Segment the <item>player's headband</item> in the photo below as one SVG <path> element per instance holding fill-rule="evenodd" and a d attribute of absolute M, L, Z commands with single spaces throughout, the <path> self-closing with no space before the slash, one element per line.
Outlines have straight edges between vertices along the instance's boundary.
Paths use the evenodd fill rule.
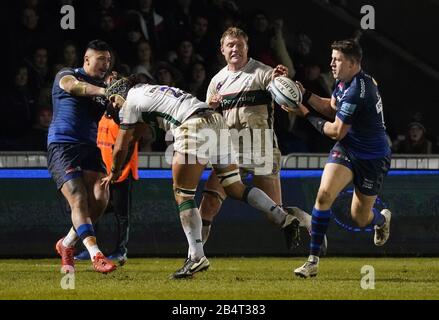
<path fill-rule="evenodd" d="M 132 81 L 128 78 L 123 78 L 116 80 L 112 81 L 106 90 L 106 95 L 109 100 L 113 97 L 115 96 L 119 96 L 126 100 L 128 93 L 132 86 Z"/>

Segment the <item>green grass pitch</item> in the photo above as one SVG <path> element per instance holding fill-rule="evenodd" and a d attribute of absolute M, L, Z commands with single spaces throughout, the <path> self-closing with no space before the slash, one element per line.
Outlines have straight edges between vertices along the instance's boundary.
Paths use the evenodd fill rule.
<path fill-rule="evenodd" d="M 62 276 L 58 259 L 0 260 L 0 299 L 99 299 L 196 300 L 200 299 L 215 300 L 231 299 L 262 300 L 331 299 L 439 299 L 439 258 L 347 258 L 343 257 L 325 258 L 321 260 L 319 274 L 316 278 L 304 279 L 293 277 L 292 269 L 299 266 L 305 261 L 304 257 L 285 258 L 267 257 L 253 258 L 220 258 L 210 257 L 211 267 L 207 272 L 199 273 L 191 280 L 169 280 L 168 276 L 183 264 L 183 259 L 158 258 L 136 259 L 129 259 L 126 265 L 111 274 L 103 275 L 92 271 L 90 262 L 78 262 L 75 277 L 75 290 L 65 290 L 61 288 Z M 362 277 L 361 268 L 365 265 L 373 266 L 375 274 L 375 289 L 363 290 L 360 284 Z"/>

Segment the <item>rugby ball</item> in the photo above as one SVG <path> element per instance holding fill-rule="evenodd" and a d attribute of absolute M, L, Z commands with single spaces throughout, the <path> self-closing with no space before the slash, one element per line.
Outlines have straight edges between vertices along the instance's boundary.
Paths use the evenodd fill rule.
<path fill-rule="evenodd" d="M 298 108 L 298 104 L 302 102 L 302 94 L 299 87 L 294 81 L 287 77 L 283 76 L 279 76 L 272 80 L 269 87 L 269 90 L 273 98 L 277 104 L 281 105 L 285 105 L 291 108 Z"/>

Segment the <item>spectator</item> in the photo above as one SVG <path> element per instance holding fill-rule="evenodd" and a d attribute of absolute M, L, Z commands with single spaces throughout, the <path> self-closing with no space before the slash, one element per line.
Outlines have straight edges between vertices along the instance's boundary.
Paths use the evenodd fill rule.
<path fill-rule="evenodd" d="M 406 135 L 401 138 L 393 142 L 393 148 L 394 152 L 398 153 L 411 154 L 431 154 L 436 152 L 434 144 L 427 138 L 426 134 L 426 130 L 423 124 L 419 122 L 412 122 L 408 125 L 408 129 Z"/>
<path fill-rule="evenodd" d="M 206 76 L 206 69 L 204 64 L 200 62 L 196 62 L 191 65 L 190 72 L 190 79 L 186 88 L 185 87 L 186 91 L 197 97 L 200 101 L 206 101 L 206 94 L 209 82 Z"/>
<path fill-rule="evenodd" d="M 163 85 L 175 87 L 181 87 L 180 82 L 182 77 L 178 70 L 177 70 L 168 63 L 166 62 L 159 62 L 156 67 L 155 70 L 154 75 L 155 79 L 157 79 L 158 84 Z"/>
<path fill-rule="evenodd" d="M 20 141 L 28 132 L 31 127 L 35 108 L 35 100 L 28 85 L 28 68 L 24 65 L 20 65 L 15 71 L 13 84 L 9 90 L 6 90 L 5 98 L 2 104 L 2 113 L 5 119 L 8 119 L 0 127 L 0 138 L 3 150 L 15 150 Z"/>
<path fill-rule="evenodd" d="M 250 54 L 262 62 L 273 67 L 274 67 L 278 64 L 282 64 L 289 68 L 289 77 L 294 77 L 295 73 L 294 66 L 290 56 L 287 50 L 283 34 L 283 20 L 278 19 L 271 23 L 264 12 L 258 12 L 253 16 L 252 23 L 252 27 L 249 36 L 252 40 L 250 44 Z"/>
<path fill-rule="evenodd" d="M 194 15 L 193 11 L 194 8 L 192 0 L 177 0 L 176 5 L 172 7 L 169 13 L 167 14 L 165 19 L 168 27 L 167 27 L 174 43 L 178 39 L 185 36 L 190 33 L 190 28 L 192 20 Z"/>
<path fill-rule="evenodd" d="M 45 42 L 45 39 L 47 35 L 39 23 L 39 16 L 36 10 L 32 8 L 24 8 L 21 13 L 21 23 L 17 29 L 14 37 L 16 44 L 15 44 L 17 53 L 20 59 L 24 59 L 27 53 L 32 51 L 34 48 L 44 46 Z"/>
<path fill-rule="evenodd" d="M 32 56 L 31 61 L 27 61 L 29 74 L 29 83 L 34 95 L 36 96 L 46 83 L 50 82 L 50 75 L 48 63 L 48 49 L 45 47 L 37 47 L 34 51 Z"/>
<path fill-rule="evenodd" d="M 74 42 L 68 41 L 66 42 L 65 42 L 63 46 L 61 63 L 63 67 L 67 67 L 74 68 L 79 66 L 78 51 L 77 47 Z"/>
<path fill-rule="evenodd" d="M 190 40 L 193 46 L 195 52 L 201 56 L 203 60 L 209 63 L 214 59 L 215 51 L 216 46 L 212 39 L 215 39 L 209 36 L 208 30 L 209 22 L 206 16 L 198 15 L 193 21 L 191 28 Z"/>
<path fill-rule="evenodd" d="M 188 82 L 190 78 L 190 68 L 193 63 L 198 62 L 204 62 L 203 58 L 194 51 L 193 45 L 191 41 L 186 39 L 182 39 L 179 43 L 176 54 L 176 59 L 170 61 L 173 65 L 173 66 L 177 68 L 183 76 L 185 82 Z"/>
<path fill-rule="evenodd" d="M 145 40 L 141 40 L 137 46 L 137 65 L 133 67 L 132 72 L 135 74 L 143 74 L 145 77 L 145 82 L 152 83 L 156 83 L 156 80 L 153 75 L 153 71 L 154 65 L 153 58 L 152 49 L 149 42 Z"/>
<path fill-rule="evenodd" d="M 168 38 L 165 29 L 165 23 L 164 18 L 155 11 L 153 5 L 153 0 L 138 0 L 138 10 L 130 10 L 127 14 L 128 34 L 130 41 L 134 43 L 139 41 L 142 38 L 149 41 L 154 52 L 161 54 L 167 47 L 166 39 Z"/>
<path fill-rule="evenodd" d="M 48 129 L 52 120 L 53 113 L 51 108 L 43 107 L 37 110 L 36 123 L 32 127 L 28 135 L 24 138 L 24 142 L 21 146 L 23 151 L 47 151 L 47 141 Z"/>

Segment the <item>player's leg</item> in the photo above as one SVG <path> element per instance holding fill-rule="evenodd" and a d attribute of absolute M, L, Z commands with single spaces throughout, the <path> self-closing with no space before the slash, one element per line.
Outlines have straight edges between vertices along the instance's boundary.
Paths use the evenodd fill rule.
<path fill-rule="evenodd" d="M 344 165 L 336 163 L 326 163 L 322 176 L 321 181 L 316 200 L 312 213 L 311 239 L 310 248 L 310 254 L 307 262 L 302 266 L 294 270 L 294 273 L 298 276 L 306 278 L 310 276 L 317 276 L 318 265 L 322 244 L 329 225 L 331 214 L 331 207 L 337 196 L 353 179 L 353 174 L 350 168 Z"/>
<path fill-rule="evenodd" d="M 209 262 L 205 256 L 201 236 L 202 222 L 200 214 L 194 198 L 201 175 L 205 167 L 205 164 L 195 163 L 189 163 L 188 155 L 178 152 L 174 153 L 172 168 L 174 195 L 178 207 L 181 224 L 186 236 L 188 242 L 190 255 L 181 268 L 171 275 L 171 278 L 175 279 L 191 277 L 195 273 L 205 270 L 209 267 Z"/>
<path fill-rule="evenodd" d="M 93 171 L 84 170 L 84 180 L 88 195 L 88 211 L 91 219 L 93 223 L 97 222 L 104 212 L 108 204 L 109 198 L 109 191 L 101 186 L 101 179 L 105 178 L 105 173 Z"/>
<path fill-rule="evenodd" d="M 202 240 L 204 245 L 207 241 L 210 233 L 212 223 L 215 217 L 219 212 L 221 208 L 222 203 L 227 197 L 225 193 L 224 189 L 220 183 L 216 174 L 213 169 L 204 186 L 203 196 L 201 201 L 199 210 L 202 220 Z"/>
<path fill-rule="evenodd" d="M 66 236 L 58 241 L 56 245 L 56 250 L 61 257 L 63 269 L 67 272 L 70 271 L 70 267 L 74 267 L 74 248 L 76 243 L 80 240 L 80 236 L 78 234 L 78 228 L 81 232 L 85 229 L 79 227 L 91 224 L 91 220 L 88 214 L 87 192 L 81 176 L 67 181 L 62 185 L 60 190 L 70 207 L 71 220 L 73 225 Z"/>
<path fill-rule="evenodd" d="M 110 187 L 111 199 L 113 207 L 114 214 L 117 222 L 117 245 L 115 250 L 113 254 L 109 258 L 113 260 L 117 260 L 121 266 L 127 261 L 127 248 L 129 237 L 129 228 L 131 204 L 131 199 L 132 179 L 128 177 L 126 180 L 119 183 L 113 184 Z"/>
<path fill-rule="evenodd" d="M 370 224 L 377 225 L 383 225 L 385 221 L 384 216 L 380 214 L 377 210 L 372 210 L 377 197 L 376 195 L 372 196 L 368 196 L 362 193 L 355 187 L 351 207 L 351 215 L 354 222 L 361 228 L 365 227 Z"/>
<path fill-rule="evenodd" d="M 361 227 L 372 225 L 375 229 L 374 243 L 378 246 L 384 245 L 388 239 L 390 234 L 390 227 L 391 213 L 387 208 L 379 212 L 374 206 L 378 194 L 381 190 L 384 179 L 390 167 L 390 157 L 385 157 L 380 159 L 366 160 L 355 160 L 353 164 L 355 175 L 354 179 L 355 191 L 353 197 L 351 209 L 351 214 L 354 221 Z"/>
<path fill-rule="evenodd" d="M 253 175 L 253 185 L 264 191 L 274 202 L 278 204 L 282 204 L 282 197 L 280 177 L 278 173 L 274 175 Z"/>
<path fill-rule="evenodd" d="M 231 165 L 223 166 L 213 165 L 214 169 L 227 195 L 237 200 L 244 201 L 254 208 L 264 213 L 269 220 L 283 229 L 284 232 L 288 234 L 287 239 L 287 244 L 288 248 L 298 245 L 299 237 L 299 232 L 298 228 L 299 222 L 295 217 L 285 212 L 281 206 L 275 202 L 262 190 L 256 187 L 249 187 L 243 184 L 240 176 L 238 167 L 235 163 Z"/>
<path fill-rule="evenodd" d="M 109 195 L 108 190 L 100 186 L 100 180 L 105 177 L 104 173 L 94 171 L 84 170 L 83 177 L 84 184 L 87 194 L 87 211 L 90 223 L 83 224 L 77 228 L 77 232 L 83 243 L 89 253 L 94 268 L 97 272 L 106 273 L 112 272 L 116 269 L 116 265 L 110 260 L 105 257 L 97 244 L 95 231 L 93 227 L 93 223 L 98 221 L 99 217 L 103 214 L 108 203 Z"/>

